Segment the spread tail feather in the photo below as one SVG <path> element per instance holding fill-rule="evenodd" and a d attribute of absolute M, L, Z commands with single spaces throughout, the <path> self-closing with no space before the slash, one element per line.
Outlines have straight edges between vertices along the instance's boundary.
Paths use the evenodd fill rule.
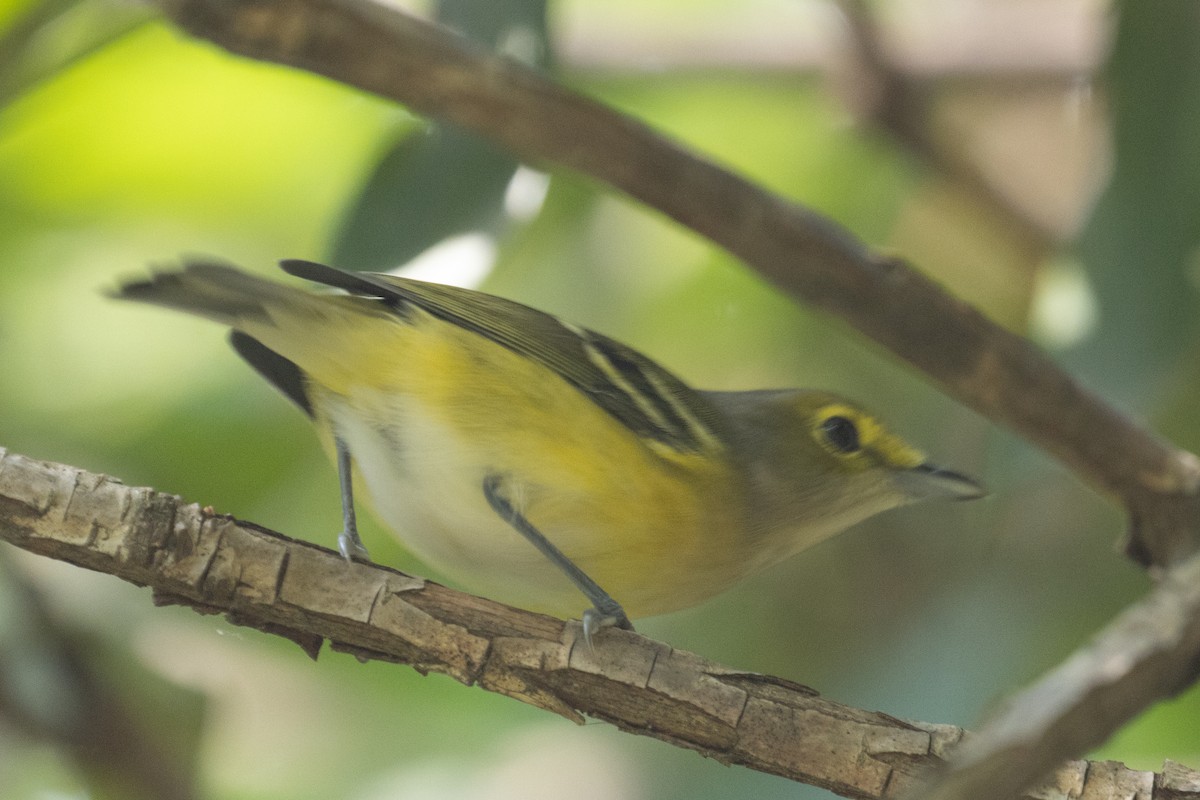
<path fill-rule="evenodd" d="M 267 306 L 305 296 L 303 291 L 245 273 L 233 267 L 214 262 L 189 262 L 179 271 L 154 273 L 150 278 L 125 283 L 112 293 L 112 297 L 166 307 L 197 315 L 239 329 L 244 321 L 265 319 L 268 315 Z"/>

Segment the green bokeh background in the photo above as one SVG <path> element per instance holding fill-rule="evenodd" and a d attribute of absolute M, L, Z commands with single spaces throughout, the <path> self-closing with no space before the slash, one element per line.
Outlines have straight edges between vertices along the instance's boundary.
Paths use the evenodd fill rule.
<path fill-rule="evenodd" d="M 796 306 L 724 253 L 671 222 L 574 175 L 554 174 L 536 216 L 506 216 L 501 202 L 514 165 L 504 155 L 455 132 L 434 131 L 400 107 L 309 75 L 233 57 L 155 20 L 147 11 L 90 1 L 46 3 L 1 1 L 0 13 L 0 175 L 0 446 L 157 488 L 328 545 L 340 525 L 336 480 L 300 415 L 238 361 L 215 326 L 176 315 L 109 302 L 100 293 L 121 278 L 188 253 L 214 254 L 267 274 L 282 256 L 326 260 L 360 268 L 391 268 L 450 234 L 483 230 L 496 241 L 496 261 L 483 286 L 630 342 L 700 387 L 730 389 L 800 384 L 833 388 L 860 399 L 942 462 L 984 477 L 994 495 L 982 503 L 908 508 L 876 519 L 695 609 L 641 623 L 641 631 L 721 662 L 806 683 L 835 700 L 908 718 L 973 726 L 1000 698 L 1059 661 L 1149 586 L 1146 577 L 1113 548 L 1123 523 L 1117 511 L 1035 450 L 962 408 L 841 324 Z M 587 3 L 444 2 L 442 12 L 476 37 L 511 48 L 514 20 L 537 46 L 525 49 L 560 80 L 644 120 L 757 182 L 827 213 L 876 246 L 901 252 L 1005 325 L 1035 335 L 1100 392 L 1187 448 L 1200 446 L 1196 352 L 1196 247 L 1200 234 L 1200 3 L 1118 3 L 1111 9 L 1114 43 L 1095 91 L 994 92 L 951 84 L 935 93 L 933 136 L 955 146 L 948 121 L 965 116 L 1023 152 L 1021 168 L 1054 173 L 1039 137 L 1057 135 L 1083 164 L 1071 202 L 1081 220 L 1059 248 L 1036 246 L 884 133 L 854 125 L 826 84 L 811 74 L 745 69 L 575 69 L 552 58 L 557 31 Z M 144 725 L 194 764 L 201 797 L 228 799 L 532 797 L 613 798 L 824 797 L 828 794 L 591 724 L 581 727 L 451 681 L 327 652 L 314 664 L 289 643 L 178 609 L 153 609 L 147 590 L 0 548 L 0 674 L 35 714 L 69 707 L 71 686 L 53 671 L 12 582 L 30 583 Z M 0 717 L 0 796 L 14 798 L 110 796 L 87 781 L 61 748 Z M 1194 689 L 1146 714 L 1096 754 L 1153 770 L 1167 757 L 1200 767 L 1200 692 Z M 643 37 L 671 36 L 671 19 L 778 12 L 779 1 L 640 4 L 625 0 L 604 7 Z M 377 560 L 430 575 L 377 527 L 365 532 Z M 990 131 L 1015 107 L 1035 124 Z"/>

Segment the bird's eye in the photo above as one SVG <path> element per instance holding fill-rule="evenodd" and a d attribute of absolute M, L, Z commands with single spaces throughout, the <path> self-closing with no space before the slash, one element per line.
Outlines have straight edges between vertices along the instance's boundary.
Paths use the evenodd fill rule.
<path fill-rule="evenodd" d="M 820 429 L 826 440 L 838 453 L 849 454 L 858 451 L 861 447 L 858 429 L 854 422 L 843 416 L 835 415 L 828 418 L 821 424 Z"/>

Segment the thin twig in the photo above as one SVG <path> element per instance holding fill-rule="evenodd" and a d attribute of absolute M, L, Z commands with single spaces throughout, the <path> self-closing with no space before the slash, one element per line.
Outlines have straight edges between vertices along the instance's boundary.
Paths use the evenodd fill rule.
<path fill-rule="evenodd" d="M 1061 243 L 1056 235 L 1034 215 L 998 190 L 971 161 L 965 158 L 953 155 L 929 134 L 932 86 L 897 68 L 885 52 L 872 7 L 864 0 L 838 0 L 847 22 L 850 54 L 849 76 L 839 84 L 850 88 L 842 92 L 844 102 L 861 121 L 873 124 L 890 135 L 931 168 L 944 175 L 969 196 L 977 201 L 1011 233 L 1011 239 L 1019 244 L 1035 263 Z"/>
<path fill-rule="evenodd" d="M 1195 556 L 1171 570 L 1146 598 L 1124 610 L 1105 630 L 1055 669 L 1010 699 L 1002 712 L 997 714 L 955 753 L 953 774 L 934 791 L 913 795 L 932 800 L 1004 800 L 1023 790 L 1029 774 L 1043 774 L 1060 762 L 1060 752 L 1086 752 L 1102 744 L 1110 731 L 1118 729 L 1160 698 L 1185 688 L 1195 680 L 1200 664 L 1194 654 L 1200 652 L 1200 556 Z M 1013 758 L 1023 765 L 1022 772 L 1011 769 Z"/>

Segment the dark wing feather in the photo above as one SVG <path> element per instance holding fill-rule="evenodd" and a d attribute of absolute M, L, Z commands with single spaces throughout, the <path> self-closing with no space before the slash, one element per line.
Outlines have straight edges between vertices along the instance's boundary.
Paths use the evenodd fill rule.
<path fill-rule="evenodd" d="M 345 290 L 353 294 L 378 298 L 401 316 L 409 303 L 439 318 L 476 333 L 548 368 L 582 391 L 593 402 L 641 437 L 659 442 L 681 452 L 704 452 L 721 447 L 716 431 L 720 415 L 704 397 L 663 368 L 631 348 L 595 332 L 567 324 L 553 316 L 510 300 L 460 288 L 373 273 L 350 273 L 313 262 L 290 260 L 280 263 L 287 273 Z"/>
<path fill-rule="evenodd" d="M 229 338 L 234 349 L 251 367 L 297 405 L 310 417 L 314 417 L 314 411 L 308 394 L 303 371 L 293 362 L 270 349 L 254 338 L 239 331 L 231 331 Z"/>

